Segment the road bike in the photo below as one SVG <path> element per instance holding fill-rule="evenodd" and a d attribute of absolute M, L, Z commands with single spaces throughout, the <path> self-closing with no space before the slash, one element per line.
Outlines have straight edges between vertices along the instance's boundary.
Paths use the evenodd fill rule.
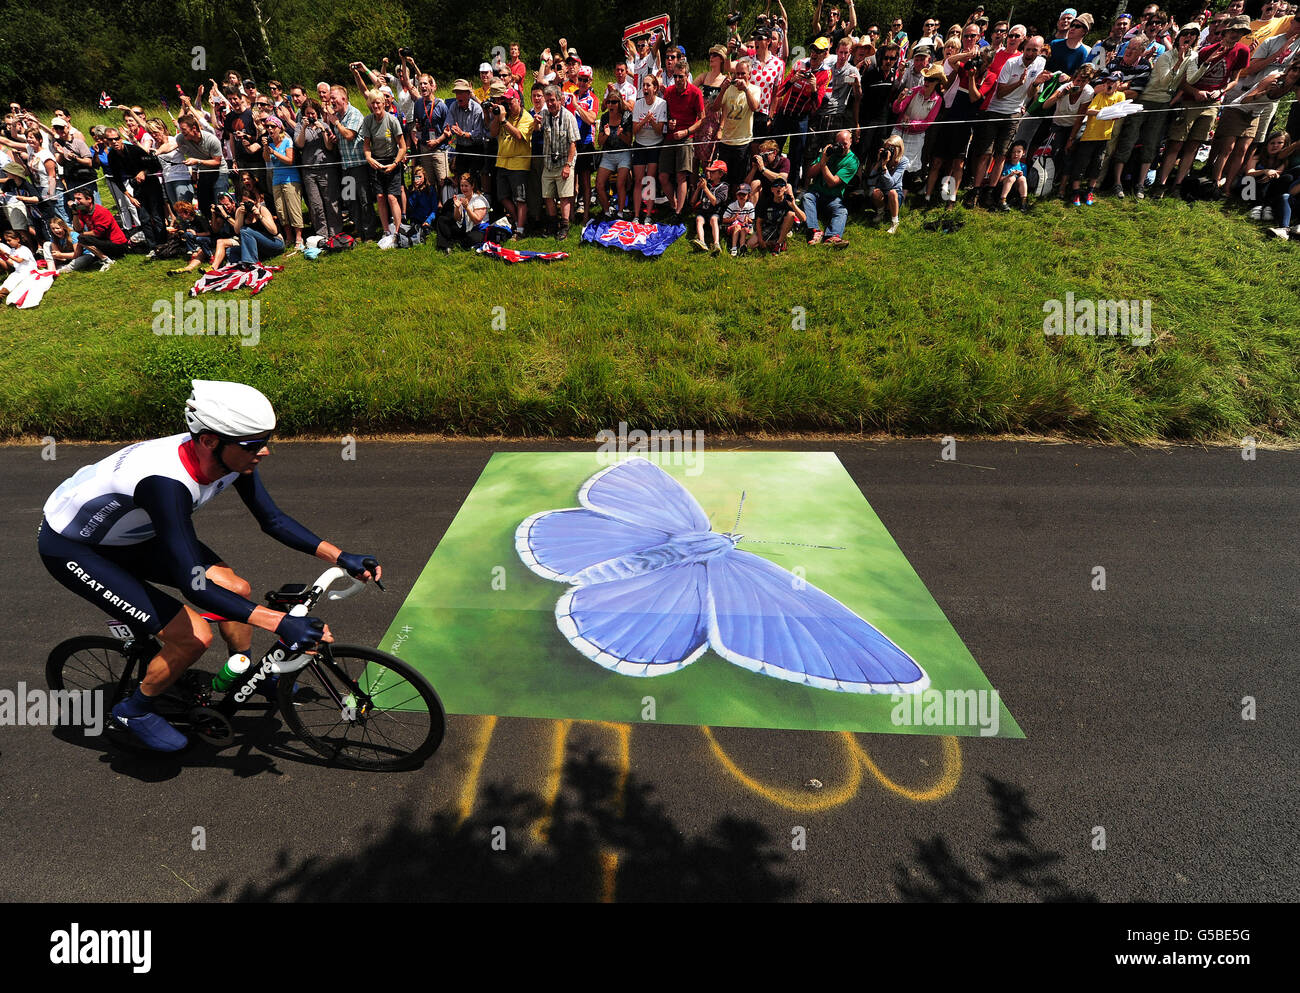
<path fill-rule="evenodd" d="M 295 654 L 279 641 L 222 692 L 213 688 L 211 675 L 190 668 L 157 701 L 157 712 L 193 740 L 224 748 L 236 738 L 231 718 L 242 709 L 254 707 L 252 697 L 266 696 L 278 710 L 288 728 L 332 764 L 362 770 L 393 771 L 417 768 L 439 747 L 445 731 L 445 713 L 436 691 L 412 665 L 382 651 L 355 645 L 322 642 L 309 652 Z M 50 689 L 100 692 L 107 701 L 103 712 L 134 693 L 160 647 L 155 637 L 138 635 L 127 624 L 111 623 L 112 636 L 87 635 L 68 639 L 55 647 L 47 660 L 46 677 Z M 270 608 L 302 616 L 310 613 L 323 596 L 333 602 L 353 596 L 367 585 L 357 580 L 341 591 L 330 592 L 328 588 L 348 573 L 332 566 L 311 585 L 288 584 L 265 595 Z M 160 755 L 135 744 L 129 734 L 110 720 L 104 733 L 117 748 Z M 217 623 L 225 619 L 205 612 L 204 619 Z"/>

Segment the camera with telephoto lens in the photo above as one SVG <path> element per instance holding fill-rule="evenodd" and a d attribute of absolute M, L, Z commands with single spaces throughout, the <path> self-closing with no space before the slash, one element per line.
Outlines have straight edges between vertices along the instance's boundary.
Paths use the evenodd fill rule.
<path fill-rule="evenodd" d="M 409 48 L 399 46 L 398 53 L 399 58 L 404 59 L 413 57 L 413 51 Z"/>

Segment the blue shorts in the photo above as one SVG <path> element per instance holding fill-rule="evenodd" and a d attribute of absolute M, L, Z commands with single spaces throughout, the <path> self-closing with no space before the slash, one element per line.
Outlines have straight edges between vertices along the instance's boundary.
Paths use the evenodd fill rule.
<path fill-rule="evenodd" d="M 615 172 L 624 169 L 630 169 L 632 164 L 632 152 L 629 148 L 620 150 L 604 152 L 599 162 L 599 168 Z"/>

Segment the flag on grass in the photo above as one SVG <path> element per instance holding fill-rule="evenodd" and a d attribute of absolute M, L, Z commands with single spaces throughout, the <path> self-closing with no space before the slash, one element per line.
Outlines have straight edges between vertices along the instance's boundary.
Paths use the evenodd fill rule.
<path fill-rule="evenodd" d="M 541 261 L 553 261 L 567 259 L 570 254 L 560 251 L 543 252 L 527 250 L 517 250 L 504 247 L 494 242 L 485 241 L 476 249 L 477 253 L 496 258 L 509 263 L 516 263 L 536 260 Z"/>
<path fill-rule="evenodd" d="M 217 292 L 248 288 L 253 296 L 257 294 L 273 279 L 273 274 L 283 270 L 283 266 L 265 266 L 258 263 L 240 262 L 210 271 L 201 277 L 190 291 L 191 297 L 206 292 Z"/>
<path fill-rule="evenodd" d="M 630 252 L 637 251 L 648 257 L 662 254 L 671 244 L 685 233 L 684 225 L 645 224 L 624 220 L 589 222 L 583 230 L 582 241 L 617 248 Z"/>

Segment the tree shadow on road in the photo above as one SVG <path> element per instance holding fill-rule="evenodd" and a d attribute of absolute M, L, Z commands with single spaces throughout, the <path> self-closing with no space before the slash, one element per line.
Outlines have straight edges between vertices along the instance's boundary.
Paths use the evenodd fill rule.
<path fill-rule="evenodd" d="M 1068 886 L 1054 871 L 1062 856 L 1041 846 L 1030 837 L 1029 826 L 1041 816 L 1029 805 L 1024 789 L 986 774 L 986 787 L 999 821 L 986 850 L 978 855 L 985 867 L 978 875 L 951 850 L 946 840 L 938 835 L 913 842 L 915 865 L 895 863 L 894 886 L 904 902 L 978 902 L 1004 900 L 1055 902 L 1097 902 L 1095 894 Z"/>
<path fill-rule="evenodd" d="M 453 812 L 439 812 L 420 825 L 409 808 L 397 813 L 391 826 L 359 851 L 333 858 L 310 856 L 295 861 L 288 849 L 281 850 L 271 874 L 259 873 L 255 881 L 222 880 L 206 896 L 210 899 L 248 901 L 545 901 L 612 898 L 622 902 L 646 900 L 770 901 L 794 896 L 798 883 L 783 871 L 783 857 L 767 831 L 755 821 L 726 817 L 717 820 L 707 834 L 688 838 L 652 794 L 654 788 L 629 776 L 619 795 L 617 770 L 591 751 L 566 761 L 562 789 L 552 808 L 545 840 L 537 841 L 532 831 L 546 809 L 538 796 L 493 785 L 482 788 L 473 813 L 461 823 Z"/>

